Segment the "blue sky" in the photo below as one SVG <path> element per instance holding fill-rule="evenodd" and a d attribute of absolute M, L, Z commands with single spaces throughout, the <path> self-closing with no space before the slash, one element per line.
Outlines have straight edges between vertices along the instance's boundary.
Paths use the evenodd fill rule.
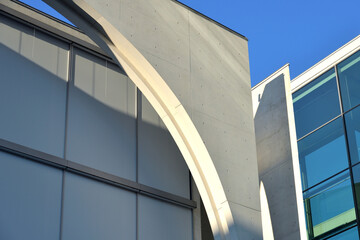
<path fill-rule="evenodd" d="M 244 1 L 236 0 L 179 0 L 187 5 L 249 38 L 249 46 L 250 66 L 252 85 L 256 84 L 287 63 L 290 63 L 290 72 L 292 79 L 355 37 L 360 34 L 360 0 L 344 0 L 340 1 L 330 0 L 304 0 L 300 1 L 292 0 L 248 0 Z M 46 12 L 50 10 L 44 8 L 45 4 L 41 4 L 40 0 L 23 0 Z"/>

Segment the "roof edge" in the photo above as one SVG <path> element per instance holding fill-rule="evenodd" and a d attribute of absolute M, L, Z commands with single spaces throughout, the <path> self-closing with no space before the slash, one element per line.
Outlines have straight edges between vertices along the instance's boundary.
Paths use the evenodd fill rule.
<path fill-rule="evenodd" d="M 248 38 L 236 31 L 226 26 L 211 18 L 194 9 L 183 3 L 177 0 L 170 0 L 173 2 L 180 5 L 181 6 L 198 15 L 219 26 L 220 27 L 234 34 L 247 41 L 249 41 Z"/>
<path fill-rule="evenodd" d="M 253 91 L 253 90 L 261 85 L 279 73 L 286 68 L 290 66 L 289 62 L 288 64 L 287 62 L 285 65 L 281 67 L 273 73 L 267 77 L 263 80 L 261 81 L 251 88 L 251 91 Z"/>

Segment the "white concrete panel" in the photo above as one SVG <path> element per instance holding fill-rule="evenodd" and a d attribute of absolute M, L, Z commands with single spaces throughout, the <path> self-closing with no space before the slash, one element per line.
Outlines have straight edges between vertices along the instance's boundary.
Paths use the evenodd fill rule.
<path fill-rule="evenodd" d="M 252 92 L 254 111 L 254 117 L 258 160 L 259 176 L 261 183 L 262 181 L 265 190 L 273 229 L 274 239 L 306 239 L 305 219 L 302 198 L 300 174 L 297 146 L 290 85 L 290 77 L 288 64 L 286 65 L 253 88 Z"/>
<path fill-rule="evenodd" d="M 289 161 L 284 162 L 269 172 L 261 176 L 262 182 L 264 183 L 264 187 L 266 191 L 269 205 L 270 213 L 272 220 L 273 231 L 275 239 L 300 239 L 300 237 L 297 205 L 295 190 L 293 182 L 289 184 L 289 179 L 293 179 L 293 175 L 292 160 L 287 160 Z M 290 238 L 291 235 L 294 238 Z"/>
<path fill-rule="evenodd" d="M 250 87 L 247 42 L 239 37 L 232 34 L 220 27 L 215 25 L 198 15 L 191 12 L 189 13 L 191 60 L 191 95 L 192 119 L 202 138 L 213 160 L 222 183 L 228 200 L 235 203 L 260 211 L 258 172 L 256 158 L 256 152 Z M 241 223 L 241 218 L 234 221 Z M 237 217 L 244 217 L 238 213 Z"/>
<path fill-rule="evenodd" d="M 177 206 L 164 202 L 143 196 L 139 195 L 138 210 L 139 217 L 138 222 L 139 240 L 188 240 L 192 239 L 192 214 L 190 209 L 185 208 Z"/>
<path fill-rule="evenodd" d="M 191 115 L 191 84 L 189 67 L 188 65 L 178 66 L 171 62 L 165 60 L 155 55 L 149 53 L 143 50 L 143 54 L 148 61 L 152 63 L 157 70 L 161 77 L 168 80 L 167 83 L 172 90 L 176 91 L 176 95 L 189 114 Z"/>
<path fill-rule="evenodd" d="M 0 55 L 5 56 L 0 59 L 1 85 L 0 92 L 0 110 L 2 114 L 0 121 L 0 137 L 7 140 L 57 156 L 63 157 L 64 147 L 65 121 L 66 87 L 66 83 L 68 75 L 68 71 L 67 67 L 68 63 L 69 46 L 61 41 L 24 26 L 14 21 L 1 16 L 0 34 Z"/>
<path fill-rule="evenodd" d="M 235 203 L 229 202 L 230 208 L 233 210 L 235 223 L 233 226 L 229 226 L 229 228 L 231 228 L 235 227 L 237 231 L 239 240 L 240 239 L 262 239 L 262 233 L 261 222 L 261 212 Z"/>
<path fill-rule="evenodd" d="M 189 171 L 185 161 L 182 156 L 175 142 L 157 114 L 148 101 L 143 96 L 142 101 L 142 120 L 139 121 L 138 144 L 138 179 L 140 183 L 157 188 L 161 190 L 189 198 L 190 194 L 190 188 Z"/>
<path fill-rule="evenodd" d="M 121 9 L 120 20 L 115 24 L 124 35 L 128 39 L 144 54 L 143 50 L 177 66 L 188 69 L 190 60 L 189 53 L 189 34 L 188 11 L 172 1 L 162 0 L 155 0 L 147 1 L 145 5 L 143 1 L 121 0 Z M 157 69 L 154 63 L 149 59 L 148 59 L 153 66 Z"/>
<path fill-rule="evenodd" d="M 190 31 L 191 63 L 191 93 L 193 110 L 203 112 L 213 117 L 229 124 L 251 129 L 254 127 L 242 125 L 252 122 L 249 110 L 251 113 L 250 86 L 250 82 L 248 61 L 247 42 L 208 21 L 199 15 L 189 12 Z"/>
<path fill-rule="evenodd" d="M 188 22 L 188 10 L 180 6 L 172 1 L 162 0 L 140 1 L 126 0 L 116 1 L 108 0 L 104 2 L 100 2 L 95 0 L 87 0 L 87 2 L 96 7 L 100 14 L 104 14 L 105 18 L 113 23 L 115 27 L 119 29 L 122 33 L 128 39 L 143 53 L 144 50 L 171 63 L 181 67 L 189 67 L 189 42 L 188 33 L 189 29 Z M 153 66 L 155 65 L 149 60 Z"/>
<path fill-rule="evenodd" d="M 234 126 L 226 124 L 218 120 L 201 113 L 194 111 L 193 114 L 193 120 L 195 125 L 198 126 L 198 131 L 206 142 L 205 143 L 212 158 L 218 161 L 216 164 L 217 170 L 222 182 L 224 189 L 229 201 L 232 201 L 251 208 L 260 211 L 259 193 L 258 191 L 259 185 L 258 181 L 254 181 L 254 174 L 257 173 L 257 165 L 254 163 L 253 152 L 257 150 L 255 144 L 250 144 L 248 139 L 252 137 L 251 133 L 242 131 L 242 130 Z M 246 149 L 241 146 L 247 146 L 247 149 Z"/>
<path fill-rule="evenodd" d="M 136 179 L 136 132 L 134 112 L 135 110 L 135 87 L 126 76 L 113 66 L 102 59 L 77 49 L 75 50 L 74 77 L 74 83 L 70 83 L 68 118 L 67 147 L 66 157 L 70 160 L 122 177 L 134 180 Z"/>
<path fill-rule="evenodd" d="M 59 239 L 60 227 L 61 188 L 62 184 L 62 171 L 57 169 L 9 154 L 0 151 L 0 190 L 1 194 L 0 201 L 0 239 L 18 240 L 27 239 L 44 239 L 55 240 Z"/>
<path fill-rule="evenodd" d="M 65 176 L 64 189 L 63 218 L 62 239 L 73 240 L 83 239 L 92 240 L 105 239 L 109 240 L 114 239 L 136 239 L 136 194 L 128 191 L 117 188 L 113 186 L 66 172 Z"/>

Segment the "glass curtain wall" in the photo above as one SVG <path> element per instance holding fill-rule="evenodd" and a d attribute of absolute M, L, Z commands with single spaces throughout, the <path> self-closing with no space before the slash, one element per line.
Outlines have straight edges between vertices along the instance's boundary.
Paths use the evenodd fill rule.
<path fill-rule="evenodd" d="M 299 156 L 307 230 L 309 239 L 346 239 L 359 240 L 360 190 L 360 96 L 360 50 L 330 69 L 293 94 L 293 101 L 298 142 Z"/>

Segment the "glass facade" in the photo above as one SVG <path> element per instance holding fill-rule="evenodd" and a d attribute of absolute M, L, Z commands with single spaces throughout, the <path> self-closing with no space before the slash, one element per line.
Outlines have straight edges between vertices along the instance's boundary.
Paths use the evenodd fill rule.
<path fill-rule="evenodd" d="M 309 239 L 359 239 L 360 171 L 360 106 L 360 59 L 360 50 L 343 61 L 334 66 L 293 94 L 293 101 L 297 135 L 304 204 L 308 236 Z"/>

